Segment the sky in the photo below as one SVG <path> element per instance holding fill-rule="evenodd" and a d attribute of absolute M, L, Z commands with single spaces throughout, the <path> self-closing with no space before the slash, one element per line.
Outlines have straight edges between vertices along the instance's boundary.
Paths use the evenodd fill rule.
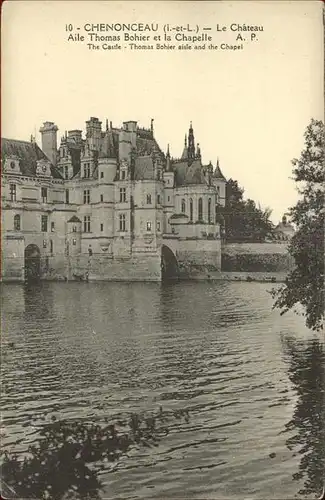
<path fill-rule="evenodd" d="M 147 1 L 143 2 L 93 1 L 5 1 L 2 20 L 2 137 L 26 140 L 33 134 L 41 146 L 39 128 L 44 121 L 54 121 L 59 128 L 59 138 L 69 129 L 85 129 L 85 122 L 91 115 L 105 122 L 106 118 L 118 127 L 126 120 L 136 120 L 140 126 L 150 127 L 150 119 L 154 119 L 155 138 L 164 151 L 170 143 L 171 156 L 177 157 L 181 155 L 187 130 L 192 120 L 196 140 L 200 145 L 204 163 L 219 161 L 225 177 L 236 179 L 245 190 L 245 196 L 273 210 L 272 219 L 275 224 L 297 199 L 296 185 L 292 178 L 292 159 L 299 156 L 303 146 L 303 134 L 311 118 L 324 119 L 323 43 L 322 6 L 320 1 L 226 2 Z M 67 23 L 73 25 L 73 34 L 88 36 L 84 28 L 86 23 L 157 23 L 162 37 L 164 25 L 199 27 L 199 33 L 210 34 L 217 50 L 196 50 L 131 50 L 124 41 L 121 50 L 89 50 L 86 42 L 68 41 Z M 220 50 L 221 43 L 235 44 L 238 32 L 231 31 L 230 24 L 263 26 L 263 32 L 257 32 L 257 40 L 250 41 L 251 33 L 241 32 L 245 39 L 243 50 Z M 226 32 L 217 32 L 218 27 L 226 26 Z M 97 34 L 105 36 L 115 33 L 103 32 Z M 202 31 L 202 27 L 211 27 L 210 31 Z"/>

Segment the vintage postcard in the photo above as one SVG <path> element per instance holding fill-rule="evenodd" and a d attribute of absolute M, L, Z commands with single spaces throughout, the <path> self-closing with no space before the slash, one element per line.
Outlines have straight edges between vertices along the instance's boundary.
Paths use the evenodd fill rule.
<path fill-rule="evenodd" d="M 324 56 L 323 2 L 319 1 L 8 1 L 2 5 L 1 239 L 1 493 L 4 498 L 64 500 L 69 499 L 312 499 L 324 496 L 325 456 L 325 345 L 322 331 L 324 312 Z"/>

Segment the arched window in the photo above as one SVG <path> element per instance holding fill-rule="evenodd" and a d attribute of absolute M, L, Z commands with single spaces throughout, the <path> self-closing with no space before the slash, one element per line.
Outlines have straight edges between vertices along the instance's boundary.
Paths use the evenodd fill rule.
<path fill-rule="evenodd" d="M 202 198 L 199 198 L 198 203 L 198 220 L 201 221 L 203 220 L 203 202 Z"/>
<path fill-rule="evenodd" d="M 211 224 L 211 198 L 209 198 L 208 201 L 208 224 Z"/>
<path fill-rule="evenodd" d="M 19 214 L 16 214 L 14 217 L 14 228 L 17 232 L 18 231 L 21 229 L 21 218 Z"/>
<path fill-rule="evenodd" d="M 191 198 L 189 203 L 190 205 L 190 221 L 193 222 L 193 201 Z"/>
<path fill-rule="evenodd" d="M 181 212 L 184 213 L 186 212 L 186 206 L 185 199 L 182 199 L 181 202 Z"/>

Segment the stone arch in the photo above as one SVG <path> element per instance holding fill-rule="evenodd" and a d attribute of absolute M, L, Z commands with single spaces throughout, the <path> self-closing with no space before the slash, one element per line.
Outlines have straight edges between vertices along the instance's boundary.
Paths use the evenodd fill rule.
<path fill-rule="evenodd" d="M 40 250 L 38 246 L 34 244 L 30 244 L 25 248 L 24 257 L 25 281 L 36 281 L 40 279 L 41 269 L 41 259 Z"/>
<path fill-rule="evenodd" d="M 162 281 L 174 280 L 179 278 L 179 268 L 176 256 L 170 248 L 166 245 L 162 245 L 161 250 L 161 265 Z"/>

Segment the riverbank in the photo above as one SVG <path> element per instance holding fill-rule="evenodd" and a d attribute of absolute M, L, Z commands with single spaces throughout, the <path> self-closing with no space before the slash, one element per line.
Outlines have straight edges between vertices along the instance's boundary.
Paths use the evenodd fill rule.
<path fill-rule="evenodd" d="M 282 272 L 227 272 L 222 271 L 218 272 L 213 272 L 192 277 L 187 279 L 194 280 L 228 281 L 245 282 L 268 282 L 272 283 L 276 282 L 280 282 L 284 283 L 286 279 L 288 273 Z"/>
<path fill-rule="evenodd" d="M 212 272 L 202 272 L 194 273 L 191 275 L 183 275 L 173 278 L 175 279 L 169 278 L 169 281 L 224 281 L 249 282 L 284 283 L 288 273 L 280 272 L 234 272 L 214 271 Z M 62 276 L 50 276 L 48 275 L 41 278 L 41 281 L 54 282 L 100 282 L 104 281 L 109 282 L 126 282 L 130 283 L 135 282 L 159 282 L 165 280 L 140 278 L 120 277 L 105 277 L 86 275 L 75 277 L 68 279 Z M 23 283 L 23 280 L 17 281 L 19 280 L 1 279 L 0 283 Z"/>

